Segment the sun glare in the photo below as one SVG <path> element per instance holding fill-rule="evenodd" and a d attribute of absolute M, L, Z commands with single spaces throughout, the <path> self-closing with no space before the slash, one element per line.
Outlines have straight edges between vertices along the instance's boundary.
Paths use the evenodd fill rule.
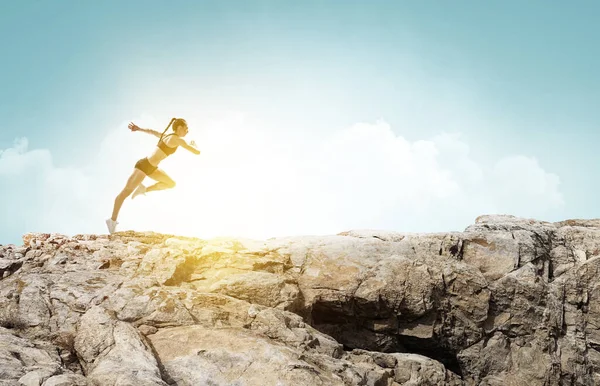
<path fill-rule="evenodd" d="M 194 116 L 186 117 L 191 130 L 186 139 L 196 141 L 201 154 L 197 156 L 179 148 L 177 153 L 163 162 L 160 167 L 177 182 L 176 189 L 155 192 L 126 203 L 122 212 L 121 229 L 148 230 L 206 238 L 222 236 L 262 239 L 309 232 L 301 226 L 306 220 L 304 208 L 315 198 L 297 192 L 296 185 L 299 179 L 298 166 L 290 157 L 284 146 L 269 138 L 265 129 L 259 130 L 241 114 L 231 113 L 210 121 L 205 119 L 194 127 Z M 154 182 L 146 177 L 144 185 L 150 185 Z M 338 230 L 330 226 L 328 230 L 333 233 Z M 324 228 L 315 232 L 328 231 Z M 152 150 L 145 147 L 144 152 Z"/>

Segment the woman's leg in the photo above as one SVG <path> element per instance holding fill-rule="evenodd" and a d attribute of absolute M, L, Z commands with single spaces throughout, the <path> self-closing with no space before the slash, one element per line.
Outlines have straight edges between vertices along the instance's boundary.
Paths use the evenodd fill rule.
<path fill-rule="evenodd" d="M 125 187 L 119 194 L 115 199 L 114 204 L 111 220 L 116 221 L 120 210 L 122 205 L 124 201 L 135 189 L 144 179 L 146 176 L 140 169 L 135 169 L 129 178 Z"/>
<path fill-rule="evenodd" d="M 174 181 L 161 169 L 156 169 L 153 173 L 147 176 L 158 182 L 153 185 L 147 187 L 145 191 L 148 192 L 174 188 L 176 185 Z"/>

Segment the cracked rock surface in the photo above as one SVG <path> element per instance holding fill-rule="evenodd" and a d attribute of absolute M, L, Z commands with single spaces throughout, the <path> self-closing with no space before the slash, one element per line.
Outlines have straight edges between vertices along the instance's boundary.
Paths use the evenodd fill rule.
<path fill-rule="evenodd" d="M 335 235 L 276 238 L 263 240 L 220 238 L 207 240 L 152 233 L 121 232 L 111 235 L 25 234 L 22 246 L 0 245 L 0 385 L 64 386 L 69 385 L 458 385 L 600 385 L 600 220 L 569 220 L 552 223 L 501 215 L 481 216 L 463 232 L 415 234 L 373 230 L 352 230 Z"/>

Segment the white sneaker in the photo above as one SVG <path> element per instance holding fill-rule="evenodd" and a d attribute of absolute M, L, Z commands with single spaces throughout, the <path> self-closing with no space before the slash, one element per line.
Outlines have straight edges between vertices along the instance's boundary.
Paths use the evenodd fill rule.
<path fill-rule="evenodd" d="M 133 199 L 137 196 L 141 194 L 144 194 L 145 196 L 146 188 L 143 184 L 140 184 L 136 189 L 133 194 L 132 193 L 131 199 Z"/>
<path fill-rule="evenodd" d="M 118 223 L 117 221 L 114 221 L 110 218 L 106 220 L 106 223 L 110 234 L 112 234 L 115 232 L 116 228 L 116 227 Z"/>

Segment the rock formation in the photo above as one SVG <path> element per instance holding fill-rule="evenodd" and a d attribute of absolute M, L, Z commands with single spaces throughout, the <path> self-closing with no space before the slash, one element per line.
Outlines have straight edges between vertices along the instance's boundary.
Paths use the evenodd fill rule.
<path fill-rule="evenodd" d="M 0 385 L 66 386 L 71 385 L 373 385 L 600 385 L 600 220 L 574 220 L 552 223 L 506 216 L 481 216 L 463 232 L 416 234 L 357 229 L 336 235 L 275 238 L 264 241 L 224 238 L 205 240 L 152 233 L 120 232 L 110 236 L 94 235 L 25 234 L 22 246 L 0 245 Z"/>

